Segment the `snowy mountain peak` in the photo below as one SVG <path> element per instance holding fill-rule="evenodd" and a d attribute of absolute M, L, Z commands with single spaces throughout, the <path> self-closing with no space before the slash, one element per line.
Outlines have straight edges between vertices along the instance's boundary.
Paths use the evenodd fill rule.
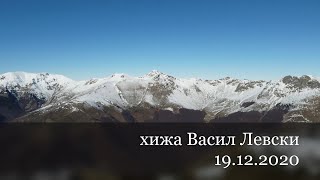
<path fill-rule="evenodd" d="M 38 74 L 22 72 L 13 72 L 0 75 L 0 96 L 9 97 L 5 94 L 10 94 L 16 98 L 23 110 L 30 111 L 47 107 L 61 108 L 61 104 L 75 105 L 82 104 L 95 108 L 110 107 L 120 108 L 122 110 L 126 109 L 152 107 L 157 109 L 171 109 L 176 110 L 180 108 L 205 111 L 209 119 L 217 116 L 230 114 L 241 111 L 257 111 L 261 112 L 271 110 L 279 104 L 290 105 L 297 107 L 302 107 L 308 102 L 312 102 L 316 103 L 320 93 L 320 83 L 316 78 L 309 76 L 287 76 L 277 81 L 261 81 L 241 80 L 228 77 L 217 80 L 202 80 L 193 78 L 189 79 L 177 78 L 163 73 L 159 71 L 154 70 L 142 77 L 132 77 L 125 74 L 114 74 L 106 78 L 98 79 L 92 79 L 88 81 L 75 81 L 60 75 L 45 73 Z"/>
<path fill-rule="evenodd" d="M 311 89 L 320 88 L 320 83 L 317 79 L 307 75 L 304 75 L 299 77 L 295 76 L 286 76 L 280 80 L 289 88 L 294 88 L 298 89 L 311 88 Z"/>
<path fill-rule="evenodd" d="M 35 81 L 42 81 L 40 80 L 47 81 L 55 81 L 63 83 L 71 82 L 72 80 L 64 76 L 55 74 L 44 73 L 40 73 L 36 74 L 37 73 L 18 72 L 9 72 L 1 75 L 0 76 L 0 82 L 1 84 L 6 83 L 10 83 L 25 84 L 32 83 Z"/>
<path fill-rule="evenodd" d="M 153 70 L 147 74 L 147 76 L 151 76 L 152 77 L 158 75 L 165 74 L 157 70 Z"/>
<path fill-rule="evenodd" d="M 25 93 L 37 96 L 37 98 L 42 99 L 50 99 L 55 92 L 62 88 L 74 83 L 74 81 L 64 76 L 60 75 L 45 73 L 41 73 L 35 74 L 37 73 L 17 72 L 11 72 L 0 75 L 0 92 L 8 90 L 15 93 L 18 96 L 23 96 Z"/>
<path fill-rule="evenodd" d="M 144 76 L 148 77 L 152 77 L 151 78 L 163 76 L 163 77 L 167 77 L 170 76 L 157 70 L 153 70 Z"/>
<path fill-rule="evenodd" d="M 24 81 L 28 81 L 36 76 L 37 75 L 33 73 L 19 72 L 10 72 L 0 75 L 0 79 L 2 82 L 6 81 L 10 82 L 8 81 L 18 81 L 22 82 Z"/>
<path fill-rule="evenodd" d="M 172 76 L 166 74 L 156 70 L 154 70 L 144 76 L 146 78 L 150 78 L 154 80 L 155 81 L 171 81 L 176 80 L 176 78 Z"/>

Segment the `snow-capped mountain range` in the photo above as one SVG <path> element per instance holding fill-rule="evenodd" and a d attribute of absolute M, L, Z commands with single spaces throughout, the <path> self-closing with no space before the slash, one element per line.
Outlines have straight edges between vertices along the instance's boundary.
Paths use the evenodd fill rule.
<path fill-rule="evenodd" d="M 252 118 L 250 114 L 254 113 L 258 121 L 264 121 L 267 116 L 273 117 L 269 112 L 281 114 L 280 122 L 295 121 L 311 122 L 318 121 L 320 108 L 320 79 L 309 76 L 287 76 L 277 81 L 257 81 L 233 79 L 228 77 L 223 79 L 215 80 L 189 79 L 180 79 L 157 71 L 153 71 L 141 77 L 132 77 L 125 74 L 114 74 L 105 78 L 82 81 L 75 81 L 61 75 L 42 73 L 38 74 L 22 72 L 11 72 L 0 75 L 0 120 L 5 121 L 19 120 L 24 121 L 58 121 L 62 119 L 68 121 L 89 121 L 93 121 L 148 122 L 150 118 L 154 120 L 163 116 L 162 121 L 167 121 L 171 119 L 183 121 L 183 113 L 197 114 L 205 122 L 218 120 L 223 121 L 233 120 L 239 118 L 242 122 Z"/>

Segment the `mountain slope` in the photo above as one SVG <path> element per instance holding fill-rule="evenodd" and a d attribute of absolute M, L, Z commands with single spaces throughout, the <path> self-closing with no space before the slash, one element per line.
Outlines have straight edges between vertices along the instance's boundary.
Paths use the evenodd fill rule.
<path fill-rule="evenodd" d="M 0 121 L 10 121 L 14 120 L 25 121 L 113 121 L 121 122 L 172 121 L 199 121 L 203 122 L 214 121 L 235 121 L 242 119 L 241 121 L 272 121 L 301 121 L 305 122 L 312 121 L 318 121 L 320 104 L 320 84 L 319 79 L 308 76 L 295 77 L 287 76 L 278 81 L 255 81 L 226 78 L 217 80 L 181 79 L 170 76 L 157 71 L 153 71 L 141 77 L 133 77 L 123 74 L 115 74 L 105 78 L 85 81 L 75 81 L 60 75 L 54 75 L 46 73 L 36 74 L 21 72 L 7 73 L 0 76 Z"/>

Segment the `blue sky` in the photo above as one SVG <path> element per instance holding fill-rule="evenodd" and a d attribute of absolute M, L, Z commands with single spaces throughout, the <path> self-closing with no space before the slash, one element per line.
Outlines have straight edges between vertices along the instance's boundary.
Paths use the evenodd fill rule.
<path fill-rule="evenodd" d="M 136 76 L 142 75 L 154 69 L 180 77 L 194 77 L 212 79 L 228 76 L 252 79 L 276 79 L 288 74 L 297 75 L 308 74 L 320 77 L 320 1 L 316 0 L 199 0 L 118 0 L 112 1 L 84 0 L 1 0 L 0 5 L 0 73 L 12 71 L 45 72 L 63 74 L 74 79 L 88 79 L 94 77 L 103 77 L 117 72 L 121 72 Z"/>

